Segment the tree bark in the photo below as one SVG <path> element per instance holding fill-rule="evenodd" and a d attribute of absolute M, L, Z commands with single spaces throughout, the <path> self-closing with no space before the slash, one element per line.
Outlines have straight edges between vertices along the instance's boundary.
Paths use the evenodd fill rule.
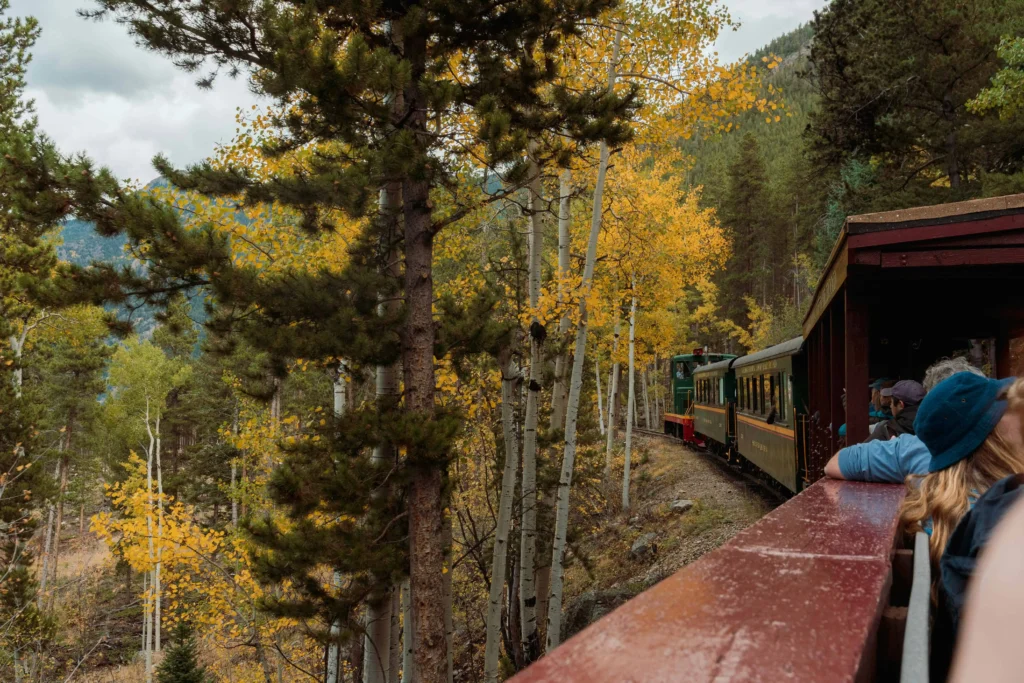
<path fill-rule="evenodd" d="M 558 259 L 558 303 L 564 305 L 566 281 L 569 274 L 571 237 L 570 233 L 571 219 L 571 189 L 572 171 L 564 168 L 559 177 Z M 550 427 L 552 431 L 564 427 L 566 401 L 568 392 L 565 379 L 565 374 L 568 360 L 564 351 L 556 358 Z M 559 344 L 563 343 L 569 328 L 570 320 L 567 311 L 559 320 Z"/>
<path fill-rule="evenodd" d="M 400 670 L 402 655 L 400 615 L 401 611 L 400 589 L 394 587 L 391 592 L 391 614 L 389 648 L 388 683 L 400 683 Z"/>
<path fill-rule="evenodd" d="M 649 430 L 651 429 L 652 419 L 651 407 L 649 398 L 648 383 L 649 380 L 646 366 L 642 374 L 642 381 L 644 406 L 645 428 Z"/>
<path fill-rule="evenodd" d="M 402 582 L 401 591 L 401 597 L 403 621 L 403 642 L 402 675 L 401 679 L 402 683 L 411 683 L 413 678 L 413 666 L 414 654 L 412 636 L 412 619 L 409 580 Z"/>
<path fill-rule="evenodd" d="M 382 596 L 367 603 L 367 625 L 364 649 L 363 683 L 386 683 L 388 679 L 391 600 L 388 596 Z M 398 214 L 402 205 L 401 187 L 396 183 L 389 183 L 380 191 L 378 205 L 380 217 L 384 224 L 381 241 L 381 254 L 385 276 L 398 279 L 397 255 L 392 252 L 398 227 Z M 381 365 L 376 367 L 376 396 L 379 409 L 386 410 L 393 405 L 399 392 L 397 370 L 394 365 Z M 373 453 L 373 460 L 378 468 L 393 467 L 396 457 L 395 450 L 392 444 L 382 443 L 376 446 Z M 400 303 L 396 301 L 383 301 L 377 306 L 380 316 L 390 315 Z M 388 625 L 387 634 L 382 624 L 386 621 Z M 339 399 L 336 389 L 335 404 Z M 380 642 L 374 639 L 384 637 Z"/>
<path fill-rule="evenodd" d="M 592 284 L 602 217 L 603 195 L 609 157 L 608 143 L 602 142 L 600 146 L 600 160 L 593 201 L 592 220 L 584 271 L 581 286 L 583 291 L 579 303 L 579 323 L 577 331 L 567 410 L 565 434 L 565 447 L 557 492 L 555 525 L 552 552 L 551 574 L 547 621 L 547 651 L 553 650 L 560 642 L 562 595 L 564 572 L 563 561 L 568 527 L 569 501 L 576 451 L 577 422 L 582 384 L 588 326 L 586 299 Z M 614 88 L 622 31 L 621 27 L 617 27 L 609 71 L 609 92 Z"/>
<path fill-rule="evenodd" d="M 159 653 L 161 649 L 161 638 L 162 616 L 161 612 L 162 596 L 161 588 L 162 555 L 163 547 L 162 538 L 164 522 L 164 505 L 162 481 L 160 415 L 158 410 L 155 421 L 156 433 L 156 455 L 158 498 L 158 517 L 157 532 L 159 543 L 157 550 L 157 560 L 155 572 L 155 613 L 154 617 L 155 631 L 155 651 Z"/>
<path fill-rule="evenodd" d="M 612 458 L 616 428 L 616 422 L 619 405 L 619 389 L 618 382 L 620 371 L 620 364 L 616 359 L 620 337 L 621 322 L 617 313 L 614 330 L 612 352 L 613 363 L 611 375 L 608 421 L 606 436 L 606 443 L 604 477 L 606 483 L 610 482 Z"/>
<path fill-rule="evenodd" d="M 596 397 L 599 416 L 599 422 L 600 432 L 603 436 L 606 432 L 603 407 L 601 386 L 600 381 L 600 376 L 599 359 L 595 358 Z"/>
<path fill-rule="evenodd" d="M 629 323 L 628 372 L 628 396 L 627 400 L 628 412 L 631 416 L 635 414 L 636 399 L 635 384 L 635 342 L 636 312 L 637 302 L 635 292 L 635 277 L 633 282 L 634 292 L 632 298 Z M 630 506 L 629 492 L 631 460 L 632 437 L 635 419 L 627 419 L 626 429 L 624 469 L 622 487 L 622 502 L 623 510 L 629 510 Z"/>
<path fill-rule="evenodd" d="M 327 646 L 325 683 L 340 683 L 341 674 L 340 647 L 341 623 L 339 619 L 335 619 L 332 623 L 330 629 L 331 640 Z M 340 418 L 347 409 L 347 381 L 345 363 L 340 362 L 334 380 L 334 393 L 333 412 L 335 418 Z M 336 590 L 340 589 L 342 581 L 342 575 L 337 569 L 332 572 L 332 587 Z M 237 430 L 237 413 L 236 411 L 235 427 Z M 233 518 L 237 513 L 233 506 Z M 231 473 L 234 477 L 234 465 Z"/>
<path fill-rule="evenodd" d="M 513 404 L 516 385 L 520 378 L 518 370 L 509 360 L 502 369 L 502 423 L 505 448 L 505 457 L 493 551 L 490 587 L 486 619 L 484 669 L 484 679 L 486 683 L 497 683 L 499 671 L 500 629 L 504 596 L 507 550 L 512 507 L 519 464 L 514 425 Z"/>
<path fill-rule="evenodd" d="M 541 189 L 540 168 L 535 158 L 536 144 L 531 142 L 531 180 L 529 185 L 531 214 L 529 279 L 529 299 L 532 312 L 530 334 L 531 359 L 524 424 L 523 469 L 521 519 L 520 565 L 531 578 L 523 582 L 520 599 L 521 633 L 530 661 L 539 656 L 539 642 L 536 623 L 536 595 L 533 577 L 536 548 L 536 461 L 538 416 L 543 362 L 542 351 L 544 334 L 536 312 L 539 302 L 543 241 L 543 222 L 541 218 Z M 508 395 L 509 418 L 508 427 L 512 426 L 512 396 Z M 489 680 L 488 660 L 485 651 L 485 679 Z M 503 423 L 505 414 L 504 377 L 503 379 Z M 509 432 L 509 436 L 514 438 L 514 432 Z M 500 609 L 497 618 L 500 622 Z"/>
<path fill-rule="evenodd" d="M 52 576 L 53 588 L 56 589 L 56 584 L 58 579 L 60 546 L 60 537 L 63 523 L 64 509 L 64 500 L 67 488 L 70 459 L 70 451 L 74 414 L 69 417 L 64 436 L 64 445 L 61 453 L 59 487 L 54 532 L 52 540 L 53 545 L 52 556 Z"/>
<path fill-rule="evenodd" d="M 435 337 L 432 270 L 433 236 L 429 173 L 430 166 L 435 163 L 427 152 L 430 146 L 426 126 L 427 101 L 420 89 L 420 80 L 426 73 L 426 36 L 422 31 L 403 40 L 405 58 L 410 66 L 410 80 L 405 90 L 406 126 L 413 134 L 413 158 L 406 163 L 417 168 L 403 179 L 403 201 L 405 236 L 405 280 L 406 318 L 402 336 L 402 354 L 406 411 L 424 420 L 433 420 L 435 412 L 435 374 L 433 352 Z M 447 679 L 447 649 L 444 628 L 443 573 L 444 567 L 442 494 L 447 472 L 446 454 L 419 452 L 415 444 L 408 449 L 411 472 L 408 500 L 410 548 L 410 575 L 414 652 L 414 682 L 435 683 Z"/>

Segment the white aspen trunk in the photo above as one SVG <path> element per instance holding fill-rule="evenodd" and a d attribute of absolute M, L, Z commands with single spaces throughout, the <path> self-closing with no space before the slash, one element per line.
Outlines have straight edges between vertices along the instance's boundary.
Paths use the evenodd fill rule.
<path fill-rule="evenodd" d="M 400 596 L 400 590 L 394 587 L 391 592 L 391 618 L 390 627 L 391 631 L 389 645 L 389 655 L 388 678 L 388 683 L 399 683 L 400 679 L 399 669 L 400 669 L 402 655 L 401 634 L 400 613 L 401 609 Z"/>
<path fill-rule="evenodd" d="M 328 683 L 340 683 L 340 648 L 341 622 L 337 619 L 332 622 L 330 630 L 331 641 L 328 643 L 325 682 Z M 344 414 L 347 408 L 346 378 L 345 373 L 346 371 L 344 361 L 339 366 L 334 382 L 334 401 L 333 406 L 334 416 L 338 418 Z M 336 590 L 340 589 L 342 580 L 341 572 L 335 570 L 332 575 L 332 587 Z"/>
<path fill-rule="evenodd" d="M 152 660 L 151 637 L 151 629 L 152 625 L 149 607 L 149 588 L 147 584 L 150 572 L 147 572 L 142 575 L 143 589 L 143 652 L 145 664 L 145 674 L 147 683 L 152 683 Z"/>
<path fill-rule="evenodd" d="M 366 616 L 367 624 L 364 648 L 363 683 L 387 683 L 387 674 L 390 632 L 390 600 L 382 598 L 368 602 Z M 379 405 L 392 402 L 398 394 L 397 368 L 393 365 L 376 367 L 376 395 Z M 395 218 L 401 206 L 400 189 L 385 187 L 380 190 L 378 208 L 392 229 L 396 229 Z M 380 443 L 374 449 L 372 459 L 380 467 L 388 467 L 395 462 L 395 451 L 391 443 Z M 384 316 L 401 302 L 381 302 L 378 306 L 379 314 Z M 400 277 L 395 265 L 390 265 L 385 274 L 395 278 Z M 385 257 L 386 263 L 395 264 L 397 260 L 396 255 L 390 251 Z M 391 239 L 385 241 L 390 245 Z"/>
<path fill-rule="evenodd" d="M 635 277 L 633 282 L 634 294 L 632 298 L 629 323 L 628 372 L 628 393 L 627 404 L 629 413 L 635 415 L 636 400 L 635 383 L 635 345 L 636 311 L 637 303 L 635 293 Z M 630 499 L 629 494 L 631 459 L 632 435 L 635 420 L 627 420 L 625 442 L 625 456 L 622 489 L 622 502 L 623 510 L 630 510 Z"/>
<path fill-rule="evenodd" d="M 643 397 L 644 405 L 645 428 L 651 431 L 652 417 L 648 388 L 648 373 L 645 366 L 642 376 Z"/>
<path fill-rule="evenodd" d="M 569 501 L 576 451 L 577 422 L 582 385 L 588 327 L 586 299 L 590 292 L 596 259 L 598 242 L 601 226 L 604 187 L 609 157 L 609 148 L 603 141 L 600 146 L 600 159 L 593 200 L 592 220 L 584 271 L 581 286 L 583 290 L 579 305 L 579 325 L 577 330 L 570 387 L 567 407 L 565 435 L 565 447 L 557 492 L 547 622 L 547 652 L 553 650 L 560 642 L 560 636 L 564 571 L 563 562 L 568 525 Z M 614 88 L 622 32 L 621 27 L 617 27 L 609 71 L 609 92 Z"/>
<path fill-rule="evenodd" d="M 159 653 L 161 649 L 161 633 L 162 619 L 161 606 L 162 602 L 161 585 L 162 557 L 163 545 L 162 541 L 164 521 L 164 505 L 162 481 L 161 448 L 161 441 L 160 424 L 161 416 L 158 411 L 155 419 L 156 437 L 156 455 L 158 498 L 158 536 L 159 544 L 157 548 L 157 560 L 155 574 L 155 593 L 154 597 L 155 605 L 154 623 L 155 627 L 155 651 Z"/>
<path fill-rule="evenodd" d="M 571 169 L 563 169 L 559 177 L 558 259 L 558 302 L 563 305 L 565 297 L 565 282 L 569 275 L 571 238 L 570 234 L 571 218 L 571 189 L 572 174 Z M 556 360 L 555 367 L 555 380 L 552 397 L 552 408 L 550 426 L 552 430 L 564 427 L 566 401 L 568 392 L 565 375 L 568 360 L 565 353 L 560 353 Z M 559 321 L 559 343 L 562 343 L 569 329 L 570 319 L 566 312 Z"/>
<path fill-rule="evenodd" d="M 486 636 L 484 662 L 484 679 L 486 683 L 496 683 L 498 679 L 498 670 L 501 619 L 503 603 L 509 530 L 518 468 L 518 453 L 513 424 L 513 399 L 519 372 L 510 361 L 502 370 L 502 424 L 505 447 L 505 463 L 502 480 L 492 560 L 491 580 L 486 621 Z"/>
<path fill-rule="evenodd" d="M 410 583 L 407 578 L 401 585 L 401 594 L 403 629 L 403 642 L 402 675 L 401 679 L 402 683 L 412 683 L 414 663 L 414 650 L 412 634 L 412 618 L 410 592 Z"/>
<path fill-rule="evenodd" d="M 530 159 L 531 172 L 530 191 L 531 225 L 530 235 L 529 298 L 532 313 L 530 336 L 531 359 L 524 420 L 520 560 L 523 577 L 520 594 L 521 634 L 530 661 L 540 655 L 536 621 L 536 589 L 534 579 L 536 544 L 536 465 L 538 417 L 542 374 L 542 339 L 538 338 L 540 324 L 537 314 L 540 290 L 543 241 L 543 222 L 541 218 L 541 188 L 540 169 L 534 157 L 537 143 L 531 142 Z M 512 394 L 507 397 L 509 408 L 508 428 L 512 427 L 511 408 Z M 488 658 L 485 650 L 485 679 L 489 680 Z M 503 419 L 504 423 L 505 381 L 503 373 Z M 494 627 L 496 630 L 501 613 L 499 607 Z M 497 632 L 495 632 L 494 657 L 497 652 Z M 490 643 L 490 614 L 489 610 L 488 643 Z M 515 438 L 513 429 L 505 438 Z M 494 659 L 494 676 L 498 665 Z M 494 590 L 492 579 L 492 598 Z"/>
<path fill-rule="evenodd" d="M 606 482 L 610 482 L 613 449 L 616 429 L 616 420 L 619 403 L 619 395 L 618 380 L 620 372 L 620 364 L 616 359 L 613 363 L 610 381 L 610 390 L 608 408 L 608 423 L 606 435 L 606 443 L 604 477 Z M 614 330 L 612 353 L 613 360 L 616 356 L 620 338 L 621 322 L 617 314 Z M 629 418 L 627 413 L 626 419 L 628 423 Z"/>
<path fill-rule="evenodd" d="M 231 483 L 232 499 L 231 504 L 232 526 L 237 528 L 239 516 L 238 513 L 238 492 L 236 491 L 237 479 L 237 458 L 231 459 Z M 236 404 L 234 414 L 232 428 L 232 433 L 236 441 L 239 433 L 239 419 L 238 408 Z"/>
<path fill-rule="evenodd" d="M 49 564 L 51 557 L 56 506 L 51 502 L 48 507 L 48 515 L 42 562 L 42 569 L 37 599 L 37 607 L 42 610 L 44 597 L 47 585 L 49 574 Z M 58 440 L 58 447 L 60 455 L 55 469 L 54 480 L 59 481 L 61 465 L 63 458 L 64 438 Z"/>
<path fill-rule="evenodd" d="M 145 418 L 146 426 L 150 441 L 147 456 L 147 489 L 148 495 L 147 518 L 148 548 L 148 559 L 151 566 L 155 567 L 154 527 L 153 512 L 154 503 L 153 496 L 153 470 L 155 451 L 155 440 L 150 419 L 150 404 L 147 396 Z M 152 683 L 153 668 L 152 663 L 152 643 L 153 628 L 150 622 L 147 639 L 145 668 L 147 683 Z M 150 603 L 149 598 L 150 591 L 147 591 L 145 614 L 149 623 L 153 616 L 148 608 Z M 155 577 L 155 571 L 150 569 L 150 588 L 154 587 Z"/>
<path fill-rule="evenodd" d="M 599 359 L 595 359 L 596 394 L 597 403 L 598 405 L 600 433 L 603 435 L 606 433 L 602 397 L 602 393 L 600 381 L 600 376 Z"/>

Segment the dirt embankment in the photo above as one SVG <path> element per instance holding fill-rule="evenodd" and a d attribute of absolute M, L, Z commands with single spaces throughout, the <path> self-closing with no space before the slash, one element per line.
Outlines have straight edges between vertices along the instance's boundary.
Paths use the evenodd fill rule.
<path fill-rule="evenodd" d="M 778 503 L 754 486 L 728 473 L 708 456 L 662 439 L 641 437 L 632 476 L 631 495 L 632 503 L 630 511 L 610 510 L 608 523 L 578 545 L 579 555 L 566 570 L 566 610 L 563 639 L 572 635 L 632 597 L 722 544 L 764 515 Z"/>

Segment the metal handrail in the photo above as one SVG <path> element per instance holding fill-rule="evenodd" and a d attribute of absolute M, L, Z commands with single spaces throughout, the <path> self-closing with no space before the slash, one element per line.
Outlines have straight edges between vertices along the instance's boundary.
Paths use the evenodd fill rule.
<path fill-rule="evenodd" d="M 931 569 L 929 549 L 929 537 L 923 532 L 919 532 L 915 535 L 913 577 L 904 637 L 900 679 L 902 683 L 928 683 L 929 676 L 930 608 L 931 604 Z"/>

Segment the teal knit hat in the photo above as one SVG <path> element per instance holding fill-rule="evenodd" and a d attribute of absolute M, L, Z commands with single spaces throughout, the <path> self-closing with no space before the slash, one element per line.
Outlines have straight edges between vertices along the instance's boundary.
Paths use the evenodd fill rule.
<path fill-rule="evenodd" d="M 1001 392 L 1013 382 L 1015 378 L 1000 380 L 989 379 L 970 372 L 959 372 L 939 383 L 924 399 L 919 407 L 914 424 L 915 432 L 931 453 L 929 472 L 940 471 L 968 457 L 982 444 L 998 423 L 1007 409 L 1007 403 Z"/>

